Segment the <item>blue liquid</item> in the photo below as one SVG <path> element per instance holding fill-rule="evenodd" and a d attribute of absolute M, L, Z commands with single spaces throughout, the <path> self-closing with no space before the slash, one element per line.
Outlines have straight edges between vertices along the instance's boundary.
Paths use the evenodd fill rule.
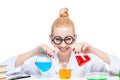
<path fill-rule="evenodd" d="M 47 71 L 51 68 L 52 64 L 52 62 L 35 62 L 35 64 L 42 72 L 46 72 Z"/>

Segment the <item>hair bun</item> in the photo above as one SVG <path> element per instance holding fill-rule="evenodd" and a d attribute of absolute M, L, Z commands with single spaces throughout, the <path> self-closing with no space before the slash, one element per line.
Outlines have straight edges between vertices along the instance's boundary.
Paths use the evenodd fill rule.
<path fill-rule="evenodd" d="M 68 8 L 62 8 L 61 10 L 60 8 L 60 14 L 59 12 L 60 17 L 68 17 Z"/>

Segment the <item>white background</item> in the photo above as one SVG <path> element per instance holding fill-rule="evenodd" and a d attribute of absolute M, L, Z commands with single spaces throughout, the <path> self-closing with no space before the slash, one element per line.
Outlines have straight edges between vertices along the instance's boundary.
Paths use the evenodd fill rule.
<path fill-rule="evenodd" d="M 119 26 L 120 28 L 120 0 L 0 0 L 0 62 L 1 62 L 12 56 L 14 56 L 25 52 L 30 50 L 43 43 L 50 45 L 48 46 L 52 46 L 50 43 L 49 39 L 50 29 L 51 31 L 51 26 L 54 20 L 58 17 L 59 11 L 60 9 L 64 7 L 68 7 L 69 9 L 69 17 L 74 21 L 76 28 L 76 32 L 78 35 L 77 41 L 85 41 L 102 50 L 110 54 L 116 55 L 120 55 L 120 40 L 119 36 L 120 32 Z"/>

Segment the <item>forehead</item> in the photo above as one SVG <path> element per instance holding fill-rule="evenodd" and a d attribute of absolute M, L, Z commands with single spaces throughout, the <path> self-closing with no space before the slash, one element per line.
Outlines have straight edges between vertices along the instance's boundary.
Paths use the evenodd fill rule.
<path fill-rule="evenodd" d="M 62 27 L 64 26 L 57 26 L 59 27 L 55 27 L 53 30 L 53 35 L 55 36 L 59 36 L 63 37 L 68 36 L 73 36 L 74 34 L 74 32 L 73 27 L 68 26 Z"/>

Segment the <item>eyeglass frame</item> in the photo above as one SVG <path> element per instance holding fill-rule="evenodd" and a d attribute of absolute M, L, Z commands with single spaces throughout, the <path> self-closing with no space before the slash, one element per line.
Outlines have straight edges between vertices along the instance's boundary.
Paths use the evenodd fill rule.
<path fill-rule="evenodd" d="M 60 45 L 63 41 L 67 44 L 72 44 L 75 40 L 76 39 L 71 36 L 67 36 L 63 39 L 61 36 L 56 36 L 51 40 L 55 43 L 53 44 Z M 60 42 L 61 43 L 57 43 L 54 41 L 56 37 L 59 37 L 61 39 Z M 72 41 L 71 43 L 67 43 L 66 41 L 66 37 L 67 39 L 69 37 L 73 40 Z"/>

